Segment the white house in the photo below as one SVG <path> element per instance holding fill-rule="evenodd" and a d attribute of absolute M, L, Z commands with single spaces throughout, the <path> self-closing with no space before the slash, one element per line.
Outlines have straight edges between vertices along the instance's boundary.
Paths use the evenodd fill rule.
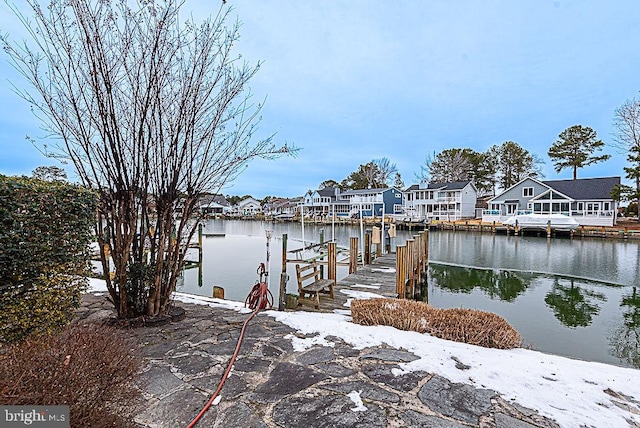
<path fill-rule="evenodd" d="M 249 216 L 257 214 L 262 212 L 262 207 L 260 201 L 257 200 L 251 197 L 247 197 L 238 203 L 234 208 L 234 213 L 245 216 Z"/>
<path fill-rule="evenodd" d="M 475 208 L 477 197 L 477 190 L 472 181 L 460 181 L 462 182 L 440 183 L 429 183 L 423 182 L 419 184 L 411 186 L 404 191 L 405 198 L 404 207 L 405 214 L 409 217 L 427 221 L 436 220 L 456 220 L 475 217 Z"/>
<path fill-rule="evenodd" d="M 483 211 L 482 220 L 486 222 L 502 222 L 510 216 L 520 213 L 549 214 L 561 214 L 573 217 L 580 225 L 591 226 L 612 226 L 616 224 L 617 202 L 611 196 L 612 189 L 620 183 L 620 177 L 606 177 L 572 180 L 557 180 L 541 181 L 531 178 L 527 178 L 514 185 L 488 201 L 488 210 Z"/>
<path fill-rule="evenodd" d="M 305 215 L 327 215 L 332 213 L 332 206 L 335 202 L 340 191 L 338 188 L 331 187 L 327 187 L 322 189 L 307 192 L 304 197 L 304 207 Z"/>
<path fill-rule="evenodd" d="M 220 195 L 208 195 L 203 197 L 199 199 L 200 210 L 204 215 L 225 214 L 229 214 L 232 209 L 231 205 L 224 196 Z"/>

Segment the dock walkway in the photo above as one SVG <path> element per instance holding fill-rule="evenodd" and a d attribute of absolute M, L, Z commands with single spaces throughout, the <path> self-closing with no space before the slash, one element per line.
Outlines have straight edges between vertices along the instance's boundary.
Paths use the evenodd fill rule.
<path fill-rule="evenodd" d="M 374 260 L 371 264 L 363 266 L 360 263 L 356 272 L 351 274 L 337 282 L 334 292 L 335 297 L 332 301 L 327 295 L 321 294 L 320 299 L 320 312 L 334 312 L 334 310 L 349 310 L 347 303 L 349 299 L 353 299 L 360 295 L 373 293 L 384 297 L 397 298 L 395 280 L 396 282 L 396 257 L 395 253 L 389 253 L 382 256 Z M 314 311 L 314 308 L 309 306 L 302 306 L 298 308 L 307 311 Z"/>

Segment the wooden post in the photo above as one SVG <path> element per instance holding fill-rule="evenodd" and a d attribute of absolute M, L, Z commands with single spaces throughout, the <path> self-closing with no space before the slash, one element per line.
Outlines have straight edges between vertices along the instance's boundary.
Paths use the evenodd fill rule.
<path fill-rule="evenodd" d="M 320 242 L 319 251 L 322 258 L 323 245 L 324 243 L 324 230 L 322 227 L 319 232 L 320 232 L 320 237 L 319 235 Z M 319 267 L 320 274 L 320 278 L 324 280 L 324 266 L 321 264 Z"/>
<path fill-rule="evenodd" d="M 580 235 L 581 233 L 581 238 L 584 238 L 584 225 L 582 225 L 581 228 Z"/>
<path fill-rule="evenodd" d="M 371 264 L 371 231 L 367 230 L 364 237 L 364 264 Z"/>
<path fill-rule="evenodd" d="M 406 252 L 407 248 L 406 245 L 396 246 L 396 291 L 398 298 L 402 299 L 406 298 L 406 291 L 405 287 L 406 283 Z"/>
<path fill-rule="evenodd" d="M 411 239 L 406 241 L 407 251 L 406 263 L 407 267 L 407 276 L 409 283 L 409 293 L 412 298 L 414 294 L 415 280 L 415 263 L 414 265 L 415 257 L 415 240 Z"/>
<path fill-rule="evenodd" d="M 337 282 L 337 248 L 336 243 L 332 241 L 328 243 L 328 269 L 327 275 L 328 273 L 328 278 Z"/>
<path fill-rule="evenodd" d="M 507 236 L 510 234 L 510 226 L 508 223 L 506 226 Z"/>
<path fill-rule="evenodd" d="M 224 288 L 218 286 L 214 286 L 213 289 L 213 297 L 219 299 L 224 299 L 225 294 L 224 289 Z"/>
<path fill-rule="evenodd" d="M 278 311 L 284 311 L 286 303 L 285 299 L 286 293 L 286 286 L 288 279 L 286 258 L 287 260 L 287 243 L 288 235 L 283 233 L 282 238 L 282 257 L 281 272 L 279 292 L 278 301 Z"/>
<path fill-rule="evenodd" d="M 421 282 L 422 278 L 423 249 L 422 232 L 421 232 L 416 236 L 414 236 L 416 248 L 415 269 L 416 267 L 416 284 L 419 284 Z"/>
<path fill-rule="evenodd" d="M 349 270 L 349 274 L 355 273 L 357 271 L 358 253 L 358 238 L 356 237 L 351 237 L 350 240 L 350 255 Z"/>
<path fill-rule="evenodd" d="M 202 229 L 203 229 L 202 223 L 198 223 L 198 244 L 199 258 L 199 262 L 200 266 L 202 264 L 203 254 L 203 233 Z"/>
<path fill-rule="evenodd" d="M 518 236 L 519 232 L 519 227 L 518 220 L 516 220 L 514 230 L 514 235 L 517 236 Z"/>
<path fill-rule="evenodd" d="M 628 227 L 625 226 L 624 229 L 624 239 L 627 239 L 628 237 Z"/>
<path fill-rule="evenodd" d="M 547 228 L 546 230 L 547 234 L 547 238 L 551 237 L 551 223 L 549 219 L 547 222 Z"/>
<path fill-rule="evenodd" d="M 496 230 L 495 221 L 493 221 L 492 226 L 492 233 L 494 233 L 495 235 Z"/>
<path fill-rule="evenodd" d="M 429 255 L 429 231 L 428 228 L 425 232 L 424 236 L 425 238 L 425 269 L 429 268 L 428 267 Z"/>
<path fill-rule="evenodd" d="M 374 227 L 372 232 L 376 234 L 373 236 L 373 240 L 376 244 L 376 258 L 378 258 L 382 256 L 383 252 L 384 227 L 384 223 L 383 223 L 381 228 Z"/>

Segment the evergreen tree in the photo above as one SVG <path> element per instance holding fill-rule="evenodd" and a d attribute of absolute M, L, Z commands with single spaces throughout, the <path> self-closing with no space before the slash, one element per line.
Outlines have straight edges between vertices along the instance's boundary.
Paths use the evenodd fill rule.
<path fill-rule="evenodd" d="M 566 129 L 559 135 L 558 139 L 551 147 L 548 152 L 548 155 L 554 163 L 554 170 L 558 173 L 566 168 L 571 168 L 573 173 L 573 180 L 577 179 L 577 169 L 609 159 L 610 155 L 593 156 L 593 153 L 600 150 L 604 147 L 604 142 L 598 139 L 596 133 L 592 128 L 579 125 L 575 125 Z"/>

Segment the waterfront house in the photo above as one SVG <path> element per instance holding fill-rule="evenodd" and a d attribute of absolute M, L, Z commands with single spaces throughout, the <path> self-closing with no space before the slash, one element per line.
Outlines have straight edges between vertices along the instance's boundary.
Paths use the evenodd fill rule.
<path fill-rule="evenodd" d="M 283 217 L 291 217 L 295 216 L 298 211 L 298 208 L 302 198 L 275 198 L 263 206 L 263 210 L 265 215 L 276 217 L 280 216 Z"/>
<path fill-rule="evenodd" d="M 232 209 L 231 205 L 223 195 L 207 195 L 200 198 L 199 201 L 200 210 L 203 215 L 229 214 Z"/>
<path fill-rule="evenodd" d="M 612 189 L 620 183 L 620 177 L 606 177 L 570 180 L 554 180 L 542 181 L 532 178 L 527 178 L 514 185 L 488 201 L 488 209 L 483 212 L 482 218 L 483 222 L 502 222 L 512 215 L 525 213 L 544 214 L 561 214 L 573 217 L 580 225 L 591 226 L 612 226 L 616 224 L 617 202 L 611 196 Z"/>
<path fill-rule="evenodd" d="M 233 207 L 233 213 L 238 215 L 245 216 L 252 216 L 259 213 L 262 213 L 262 207 L 260 201 L 259 201 L 252 197 L 247 197 L 241 201 Z"/>
<path fill-rule="evenodd" d="M 462 182 L 438 183 L 431 183 L 423 182 L 411 186 L 404 191 L 405 197 L 404 212 L 408 218 L 430 221 L 433 220 L 443 220 L 452 221 L 467 218 L 475 218 L 475 209 L 477 198 L 477 190 L 472 181 L 460 181 Z"/>
<path fill-rule="evenodd" d="M 340 215 L 359 216 L 361 212 L 363 217 L 369 217 L 387 215 L 398 214 L 402 213 L 403 205 L 403 196 L 401 191 L 395 188 L 380 188 L 376 189 L 366 189 L 348 190 L 338 194 L 335 203 L 335 212 Z M 349 211 L 345 212 L 346 208 Z"/>
<path fill-rule="evenodd" d="M 339 188 L 335 187 L 325 187 L 325 188 L 313 191 L 309 191 L 305 194 L 303 206 L 304 206 L 305 215 L 314 216 L 330 215 L 333 212 L 332 209 L 340 192 Z"/>

